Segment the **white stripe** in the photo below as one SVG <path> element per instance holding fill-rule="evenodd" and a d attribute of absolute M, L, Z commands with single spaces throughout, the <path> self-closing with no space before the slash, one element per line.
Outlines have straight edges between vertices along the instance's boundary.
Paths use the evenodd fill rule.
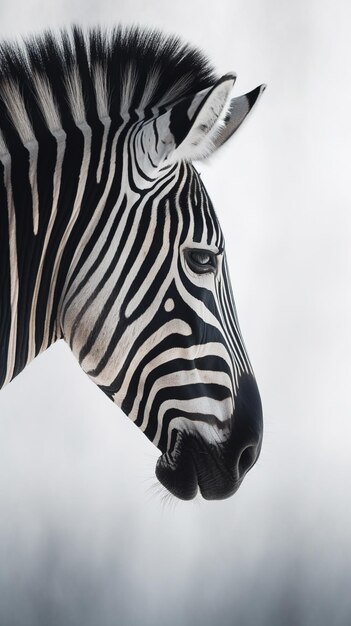
<path fill-rule="evenodd" d="M 7 364 L 6 377 L 4 381 L 4 385 L 11 381 L 14 371 L 16 353 L 17 335 L 18 299 L 19 286 L 17 253 L 16 232 L 16 217 L 13 200 L 11 178 L 11 157 L 9 154 L 2 157 L 4 169 L 4 182 L 7 193 L 7 202 L 9 229 L 9 257 L 10 279 L 10 296 L 11 318 L 8 349 L 7 356 Z"/>
<path fill-rule="evenodd" d="M 31 188 L 32 196 L 32 208 L 33 230 L 34 235 L 38 235 L 39 221 L 39 207 L 38 188 L 37 179 L 38 157 L 39 146 L 37 141 L 33 141 L 25 146 L 29 152 L 29 180 Z"/>
<path fill-rule="evenodd" d="M 77 126 L 83 134 L 84 143 L 83 150 L 83 157 L 80 170 L 78 186 L 72 212 L 59 246 L 55 260 L 51 281 L 52 287 L 50 291 L 46 313 L 45 324 L 45 330 L 42 345 L 42 351 L 48 345 L 49 339 L 48 335 L 53 304 L 54 293 L 58 274 L 64 250 L 69 237 L 80 212 L 82 199 L 85 189 L 91 155 L 91 138 L 92 134 L 91 129 L 86 122 Z"/>
<path fill-rule="evenodd" d="M 82 86 L 82 82 L 78 67 L 73 66 L 70 72 L 68 72 L 65 78 L 65 84 L 72 115 L 77 126 L 83 130 L 87 126 L 85 116 L 85 106 Z"/>
<path fill-rule="evenodd" d="M 57 145 L 57 153 L 55 169 L 53 179 L 53 199 L 49 222 L 47 228 L 44 241 L 34 289 L 33 294 L 29 326 L 28 353 L 28 357 L 27 362 L 29 362 L 36 356 L 35 349 L 35 319 L 37 307 L 38 296 L 42 277 L 42 273 L 48 245 L 57 214 L 57 208 L 61 185 L 62 168 L 66 145 L 66 133 L 62 130 L 53 132 Z M 44 334 L 48 337 L 48 320 L 46 320 Z M 45 349 L 47 345 L 42 345 L 41 350 Z"/>
<path fill-rule="evenodd" d="M 107 69 L 100 63 L 94 65 L 92 69 L 92 77 L 96 98 L 97 109 L 98 115 L 101 121 L 105 118 L 109 118 L 109 101 L 110 97 L 108 85 L 107 73 Z"/>
<path fill-rule="evenodd" d="M 20 90 L 20 86 L 14 81 L 6 80 L 1 80 L 0 90 L 1 96 L 6 106 L 8 115 L 12 121 L 14 126 L 20 137 L 23 144 L 30 144 L 31 141 L 35 141 L 35 135 L 30 121 L 27 112 Z"/>
<path fill-rule="evenodd" d="M 100 155 L 99 164 L 97 169 L 96 178 L 98 184 L 101 180 L 103 164 L 106 150 L 107 139 L 109 130 L 111 125 L 111 120 L 110 116 L 105 118 L 100 121 L 103 123 L 104 127 L 102 143 Z"/>
<path fill-rule="evenodd" d="M 54 134 L 61 130 L 62 126 L 58 106 L 54 98 L 50 84 L 46 77 L 35 72 L 33 72 L 32 77 L 36 93 L 35 93 L 37 101 L 46 123 L 51 133 Z"/>
<path fill-rule="evenodd" d="M 5 140 L 1 131 L 1 128 L 0 130 L 0 159 L 7 154 L 8 154 L 8 151 Z"/>

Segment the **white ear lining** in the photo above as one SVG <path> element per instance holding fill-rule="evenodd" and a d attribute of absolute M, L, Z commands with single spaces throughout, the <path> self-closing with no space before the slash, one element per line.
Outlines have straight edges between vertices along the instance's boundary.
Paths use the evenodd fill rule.
<path fill-rule="evenodd" d="M 221 130 L 223 128 L 224 120 L 229 110 L 231 100 L 230 96 L 235 80 L 236 76 L 232 74 L 228 74 L 218 83 L 204 96 L 202 92 L 195 97 L 187 112 L 188 117 L 192 122 L 190 130 L 185 138 L 174 152 L 171 161 L 186 160 L 194 160 L 203 158 L 211 153 L 214 148 L 213 140 Z"/>

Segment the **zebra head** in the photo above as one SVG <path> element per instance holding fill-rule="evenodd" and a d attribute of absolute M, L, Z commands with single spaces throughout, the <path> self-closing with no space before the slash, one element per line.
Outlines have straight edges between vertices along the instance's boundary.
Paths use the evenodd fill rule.
<path fill-rule="evenodd" d="M 88 261 L 79 265 L 71 272 L 62 307 L 61 329 L 84 370 L 162 452 L 156 467 L 156 477 L 172 493 L 182 499 L 193 499 L 199 487 L 205 499 L 224 498 L 234 493 L 258 457 L 262 436 L 262 410 L 256 383 L 240 332 L 228 272 L 223 235 L 211 202 L 192 161 L 202 158 L 217 148 L 236 131 L 263 90 L 263 86 L 244 96 L 232 99 L 231 92 L 235 77 L 228 73 L 211 87 L 150 113 L 125 117 L 124 123 L 110 149 L 112 154 L 123 154 L 123 164 L 120 169 L 115 209 L 96 240 Z"/>

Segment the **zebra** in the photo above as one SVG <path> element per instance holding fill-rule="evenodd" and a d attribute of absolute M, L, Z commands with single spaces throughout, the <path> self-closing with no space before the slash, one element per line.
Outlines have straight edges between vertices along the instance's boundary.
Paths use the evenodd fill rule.
<path fill-rule="evenodd" d="M 218 149 L 240 126 L 266 86 L 262 85 L 242 96 L 232 97 L 235 73 L 218 76 L 202 52 L 174 36 L 138 27 L 94 28 L 87 30 L 74 26 L 56 33 L 47 31 L 18 43 L 5 41 L 0 48 L 0 388 L 12 381 L 35 357 L 59 339 L 65 339 L 86 375 L 133 421 L 161 452 L 155 467 L 158 480 L 173 496 L 190 501 L 199 491 L 205 499 L 223 499 L 233 494 L 257 459 L 262 445 L 262 408 L 256 381 L 241 335 L 228 272 L 224 239 L 214 208 L 193 161 L 200 161 Z"/>

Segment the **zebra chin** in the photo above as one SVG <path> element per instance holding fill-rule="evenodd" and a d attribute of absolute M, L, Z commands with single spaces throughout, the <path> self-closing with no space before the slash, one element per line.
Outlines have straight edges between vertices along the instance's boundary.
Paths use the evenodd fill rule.
<path fill-rule="evenodd" d="M 159 457 L 156 467 L 156 476 L 162 485 L 175 496 L 184 500 L 190 500 L 194 498 L 199 490 L 204 499 L 211 500 L 228 498 L 237 491 L 247 473 L 257 461 L 261 450 L 263 425 L 261 401 L 255 380 L 251 375 L 245 375 L 241 380 L 238 394 L 236 398 L 235 410 L 231 420 L 231 429 L 229 437 L 223 442 L 211 443 L 195 432 L 178 431 L 173 449 L 166 452 Z"/>

